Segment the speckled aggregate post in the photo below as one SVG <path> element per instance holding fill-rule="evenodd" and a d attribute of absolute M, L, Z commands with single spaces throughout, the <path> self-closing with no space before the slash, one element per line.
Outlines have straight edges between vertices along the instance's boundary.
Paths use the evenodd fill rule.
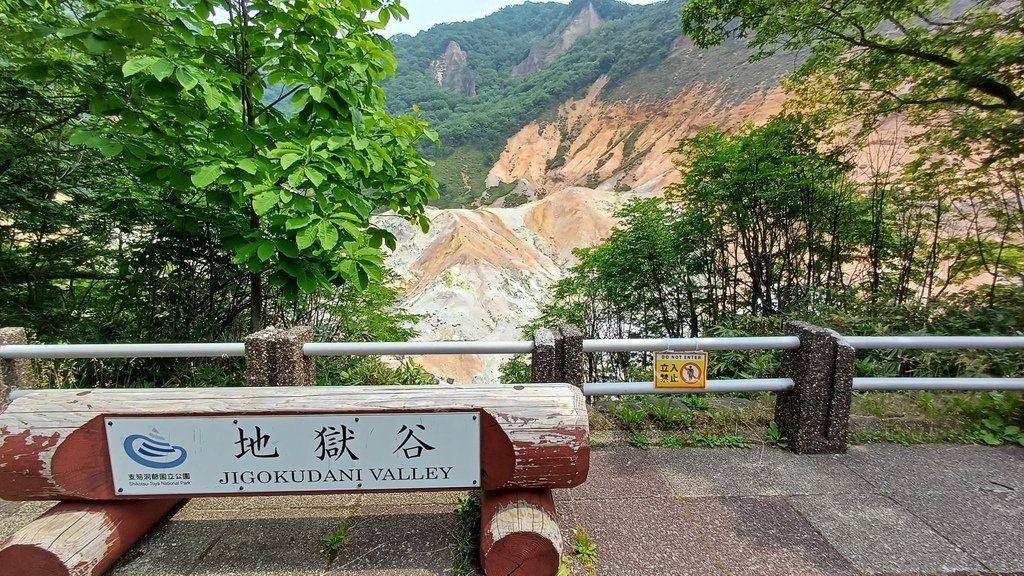
<path fill-rule="evenodd" d="M 298 386 L 315 385 L 316 380 L 315 367 L 315 358 L 305 356 L 302 351 L 302 345 L 312 337 L 312 329 L 304 326 L 298 326 L 283 331 L 270 326 L 245 338 L 245 356 L 246 360 L 245 379 L 247 386 Z"/>
<path fill-rule="evenodd" d="M 556 375 L 558 359 L 556 355 L 556 336 L 554 331 L 541 327 L 534 332 L 534 348 L 531 359 L 531 380 L 536 383 L 546 383 L 557 382 Z"/>
<path fill-rule="evenodd" d="M 796 453 L 816 454 L 845 453 L 852 396 L 852 381 L 854 374 L 855 351 L 837 332 L 801 322 L 788 322 L 787 326 L 789 333 L 800 337 L 800 348 L 785 351 L 783 358 L 783 374 L 793 379 L 795 386 L 793 390 L 779 394 L 776 403 L 775 418 L 782 432 L 789 439 L 789 447 Z"/>
<path fill-rule="evenodd" d="M 0 409 L 6 406 L 10 390 L 18 388 L 35 388 L 35 382 L 32 372 L 31 359 L 3 359 L 0 363 Z M 0 328 L 0 345 L 7 344 L 27 344 L 27 337 L 25 328 L 13 327 Z"/>
<path fill-rule="evenodd" d="M 565 382 L 582 389 L 585 374 L 583 344 L 583 333 L 578 327 L 567 324 L 563 324 L 558 327 L 560 339 L 560 349 L 559 362 L 560 374 L 556 376 L 559 382 Z"/>

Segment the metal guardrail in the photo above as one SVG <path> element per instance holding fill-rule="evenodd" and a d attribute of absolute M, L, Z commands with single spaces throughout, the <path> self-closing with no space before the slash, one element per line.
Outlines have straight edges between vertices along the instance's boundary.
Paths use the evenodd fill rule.
<path fill-rule="evenodd" d="M 244 342 L 225 343 L 41 344 L 0 345 L 0 359 L 113 358 L 203 357 L 242 357 L 245 353 Z M 304 344 L 303 351 L 308 356 L 505 354 L 531 353 L 535 344 L 528 340 L 511 341 L 351 342 L 312 342 Z M 747 337 L 583 340 L 583 352 L 653 352 L 671 350 L 792 350 L 799 346 L 799 338 L 795 336 Z M 1024 349 L 1024 336 L 853 336 L 843 338 L 856 349 Z"/>
<path fill-rule="evenodd" d="M 858 350 L 875 349 L 1024 349 L 1024 336 L 845 336 L 844 340 L 854 348 Z"/>
<path fill-rule="evenodd" d="M 140 344 L 50 344 L 0 345 L 0 359 L 231 357 L 245 356 L 245 343 L 184 343 Z M 507 354 L 531 353 L 534 349 L 533 340 L 511 341 L 360 342 L 311 342 L 303 345 L 303 353 L 309 356 Z M 583 340 L 583 352 L 653 352 L 671 350 L 786 350 L 799 348 L 800 340 L 795 336 L 747 337 Z M 851 336 L 842 338 L 854 349 L 1024 349 L 1024 336 Z M 652 382 L 597 382 L 584 384 L 584 393 L 589 396 L 604 395 L 718 392 L 786 391 L 795 387 L 791 378 L 763 379 L 711 380 L 704 389 L 656 389 Z M 1024 390 L 1024 378 L 878 378 L 856 377 L 853 382 L 853 390 Z"/>
<path fill-rule="evenodd" d="M 771 379 L 732 379 L 708 380 L 704 389 L 673 389 L 655 388 L 654 383 L 650 381 L 640 382 L 600 382 L 584 384 L 584 394 L 588 396 L 615 395 L 663 394 L 670 393 L 717 393 L 754 392 L 762 391 L 779 392 L 791 390 L 795 385 L 793 380 L 789 378 L 775 378 Z"/>
<path fill-rule="evenodd" d="M 672 350 L 680 351 L 691 350 L 755 350 L 794 349 L 799 347 L 800 341 L 797 336 L 782 336 L 778 337 L 735 337 L 701 338 L 631 339 L 583 340 L 583 352 L 656 352 Z"/>
<path fill-rule="evenodd" d="M 200 357 L 241 357 L 245 355 L 245 343 L 169 343 L 165 344 L 48 344 L 0 345 L 0 359 L 117 358 Z M 304 354 L 310 356 L 386 355 L 499 354 L 530 353 L 533 349 L 533 341 L 441 341 L 437 342 L 329 342 L 307 343 L 302 346 Z"/>

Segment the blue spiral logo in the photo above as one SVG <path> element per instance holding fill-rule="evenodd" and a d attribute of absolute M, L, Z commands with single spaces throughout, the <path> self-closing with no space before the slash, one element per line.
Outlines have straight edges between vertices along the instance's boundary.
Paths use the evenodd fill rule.
<path fill-rule="evenodd" d="M 186 450 L 180 446 L 172 446 L 155 428 L 147 435 L 134 434 L 127 437 L 124 442 L 124 448 L 128 456 L 134 461 L 149 468 L 164 469 L 176 467 L 184 462 L 187 456 Z"/>

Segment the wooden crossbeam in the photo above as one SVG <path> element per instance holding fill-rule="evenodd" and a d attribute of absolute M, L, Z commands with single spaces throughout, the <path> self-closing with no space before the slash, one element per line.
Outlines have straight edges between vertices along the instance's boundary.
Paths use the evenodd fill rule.
<path fill-rule="evenodd" d="M 589 444 L 587 412 L 581 391 L 564 384 L 530 384 L 517 386 L 473 386 L 226 388 L 184 389 L 143 391 L 93 390 L 55 390 L 29 394 L 14 400 L 0 416 L 0 498 L 11 500 L 109 500 L 121 498 L 115 495 L 103 419 L 110 416 L 205 416 L 408 412 L 479 411 L 481 416 L 481 487 L 485 490 L 520 488 L 568 488 L 584 482 L 589 469 Z M 199 494 L 172 494 L 161 498 L 192 496 Z"/>

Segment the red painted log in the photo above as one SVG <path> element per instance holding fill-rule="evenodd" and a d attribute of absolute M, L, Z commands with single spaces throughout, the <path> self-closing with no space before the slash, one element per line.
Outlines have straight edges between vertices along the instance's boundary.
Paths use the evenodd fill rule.
<path fill-rule="evenodd" d="M 100 576 L 178 503 L 178 499 L 160 499 L 113 502 L 63 502 L 56 505 L 37 519 L 13 534 L 0 545 L 0 574 L 24 576 Z"/>
<path fill-rule="evenodd" d="M 483 491 L 481 505 L 481 564 L 487 576 L 555 576 L 559 566 L 562 541 L 556 518 L 555 506 L 551 490 L 506 490 L 502 491 Z"/>
<path fill-rule="evenodd" d="M 382 387 L 209 388 L 142 391 L 94 390 L 47 390 L 18 397 L 0 416 L 0 498 L 11 500 L 114 500 L 115 495 L 103 422 L 103 416 L 199 416 L 408 412 L 481 411 L 481 488 L 486 489 L 529 488 L 566 488 L 582 484 L 589 470 L 589 433 L 586 406 L 580 390 L 564 384 L 532 384 L 520 386 L 455 387 L 451 386 Z M 195 496 L 200 494 L 185 493 L 172 496 Z"/>

